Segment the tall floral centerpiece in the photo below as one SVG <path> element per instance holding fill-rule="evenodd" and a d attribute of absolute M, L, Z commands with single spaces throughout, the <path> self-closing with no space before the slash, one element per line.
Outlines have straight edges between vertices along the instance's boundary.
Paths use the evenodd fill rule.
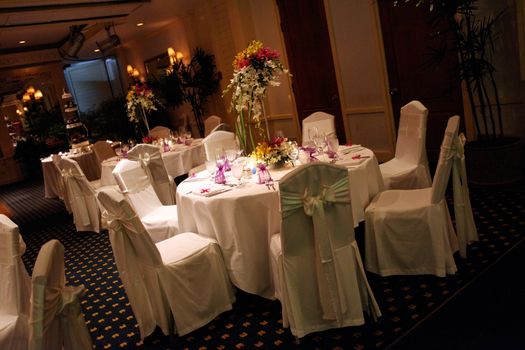
<path fill-rule="evenodd" d="M 289 74 L 279 59 L 280 53 L 263 46 L 262 42 L 254 40 L 246 49 L 238 53 L 233 62 L 234 73 L 229 85 L 223 92 L 223 97 L 228 91 L 232 91 L 231 108 L 238 114 L 235 124 L 235 128 L 241 149 L 247 153 L 255 148 L 255 144 L 252 130 L 249 123 L 254 122 L 255 126 L 263 140 L 269 141 L 268 128 L 266 118 L 265 122 L 266 134 L 261 125 L 261 116 L 263 116 L 263 100 L 266 95 L 268 86 L 280 86 L 279 78 L 282 73 Z"/>
<path fill-rule="evenodd" d="M 152 110 L 157 110 L 157 106 L 161 106 L 161 104 L 154 94 L 151 88 L 149 88 L 147 84 L 138 82 L 130 86 L 126 98 L 127 103 L 126 104 L 128 117 L 131 122 L 135 124 L 138 128 L 142 130 L 140 126 L 142 122 L 146 128 L 148 135 L 149 133 L 149 126 L 147 116 Z"/>

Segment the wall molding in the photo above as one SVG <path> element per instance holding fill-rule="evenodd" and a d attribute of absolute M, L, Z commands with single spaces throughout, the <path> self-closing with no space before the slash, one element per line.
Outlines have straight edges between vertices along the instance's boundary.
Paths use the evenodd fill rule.
<path fill-rule="evenodd" d="M 344 111 L 345 115 L 350 115 L 348 116 L 355 115 L 366 114 L 387 113 L 387 108 L 384 106 L 370 106 L 366 107 L 362 107 L 346 108 Z"/>

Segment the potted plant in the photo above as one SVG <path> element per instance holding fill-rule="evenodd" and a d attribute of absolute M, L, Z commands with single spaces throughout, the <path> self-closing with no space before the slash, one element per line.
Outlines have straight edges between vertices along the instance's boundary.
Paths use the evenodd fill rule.
<path fill-rule="evenodd" d="M 161 83 L 164 87 L 166 104 L 175 108 L 185 102 L 189 102 L 195 117 L 195 122 L 202 137 L 204 134 L 204 107 L 209 97 L 219 89 L 220 77 L 216 70 L 215 60 L 214 55 L 206 53 L 203 49 L 196 48 L 192 58 L 188 64 L 184 64 L 182 59 L 176 59 L 167 70 L 164 79 Z"/>
<path fill-rule="evenodd" d="M 521 154 L 523 147 L 521 138 L 504 135 L 503 118 L 498 87 L 495 77 L 496 69 L 491 62 L 492 55 L 494 51 L 495 31 L 496 24 L 501 18 L 503 12 L 490 16 L 480 15 L 476 0 L 437 1 L 433 0 L 418 0 L 413 2 L 417 6 L 424 4 L 428 5 L 430 11 L 435 11 L 439 18 L 447 20 L 452 36 L 445 33 L 438 33 L 444 39 L 440 49 L 433 52 L 432 58 L 444 57 L 441 50 L 454 50 L 458 56 L 458 76 L 464 83 L 465 89 L 476 130 L 476 140 L 467 143 L 465 148 L 469 179 L 474 184 L 500 184 L 514 182 L 521 178 L 522 159 Z"/>

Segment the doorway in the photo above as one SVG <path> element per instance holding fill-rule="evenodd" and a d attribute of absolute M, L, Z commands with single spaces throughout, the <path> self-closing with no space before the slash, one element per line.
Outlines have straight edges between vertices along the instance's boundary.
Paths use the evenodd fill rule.
<path fill-rule="evenodd" d="M 457 114 L 461 117 L 461 128 L 464 129 L 463 105 L 461 87 L 457 72 L 458 60 L 456 52 L 450 50 L 443 52 L 444 56 L 437 63 L 435 54 L 443 41 L 443 35 L 447 35 L 447 21 L 437 18 L 436 11 L 430 12 L 428 6 L 415 6 L 414 2 L 394 6 L 394 1 L 388 0 L 378 0 L 387 65 L 390 91 L 396 129 L 399 124 L 400 108 L 412 100 L 418 100 L 428 108 L 429 112 L 427 124 L 427 155 L 431 163 L 436 163 L 448 118 Z"/>
<path fill-rule="evenodd" d="M 289 65 L 292 76 L 292 88 L 295 98 L 299 122 L 302 126 L 302 120 L 316 111 L 322 111 L 334 116 L 337 135 L 340 143 L 346 143 L 346 138 L 343 118 L 341 110 L 338 88 L 323 0 L 277 0 L 281 23 L 281 29 L 283 33 Z"/>

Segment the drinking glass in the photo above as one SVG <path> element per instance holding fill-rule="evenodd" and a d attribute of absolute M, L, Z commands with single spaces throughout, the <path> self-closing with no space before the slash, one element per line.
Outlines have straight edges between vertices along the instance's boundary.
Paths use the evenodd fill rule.
<path fill-rule="evenodd" d="M 333 136 L 327 138 L 328 149 L 333 152 L 337 153 L 339 146 L 339 141 L 337 137 Z"/>
<path fill-rule="evenodd" d="M 208 160 L 205 162 L 206 168 L 206 169 L 209 173 L 211 177 L 215 174 L 216 166 L 216 161 L 212 160 Z"/>
<path fill-rule="evenodd" d="M 231 167 L 232 175 L 238 180 L 238 184 L 241 185 L 242 183 L 243 173 L 245 164 L 245 160 L 240 158 L 234 160 Z"/>
<path fill-rule="evenodd" d="M 315 138 L 316 140 L 319 136 L 319 132 L 317 128 L 318 127 L 310 127 L 308 130 L 308 134 L 309 140 L 315 143 Z"/>
<path fill-rule="evenodd" d="M 217 148 L 215 153 L 216 165 L 219 166 L 224 164 L 226 157 L 224 150 L 221 148 Z"/>
<path fill-rule="evenodd" d="M 291 149 L 290 156 L 292 160 L 294 165 L 297 161 L 299 157 L 299 149 L 298 145 L 296 141 L 291 141 Z"/>
<path fill-rule="evenodd" d="M 237 158 L 237 151 L 234 149 L 229 149 L 225 151 L 226 157 L 226 158 L 230 164 Z"/>

